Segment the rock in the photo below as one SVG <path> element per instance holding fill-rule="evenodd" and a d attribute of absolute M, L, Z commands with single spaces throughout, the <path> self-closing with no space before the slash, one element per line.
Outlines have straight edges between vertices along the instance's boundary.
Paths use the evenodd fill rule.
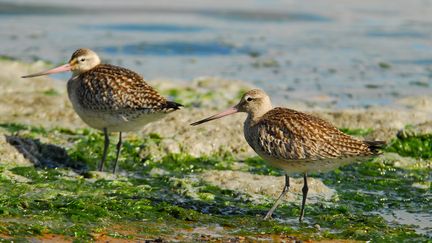
<path fill-rule="evenodd" d="M 161 176 L 168 175 L 169 173 L 169 172 L 163 169 L 159 168 L 153 168 L 149 173 L 150 176 Z"/>
<path fill-rule="evenodd" d="M 431 119 L 431 113 L 426 113 L 422 111 L 414 110 L 403 110 L 391 108 L 376 107 L 365 109 L 347 110 L 332 112 L 321 111 L 312 113 L 330 122 L 340 128 L 361 128 L 366 129 L 371 128 L 375 131 L 368 135 L 366 139 L 372 139 L 388 141 L 394 138 L 399 130 L 403 128 L 408 124 L 416 124 L 428 121 Z"/>
<path fill-rule="evenodd" d="M 7 168 L 11 167 L 22 166 L 33 166 L 33 164 L 23 156 L 23 154 L 19 152 L 16 148 L 7 142 L 4 134 L 1 134 L 0 137 L 0 164 L 7 167 Z"/>
<path fill-rule="evenodd" d="M 72 160 L 69 156 L 64 148 L 51 144 L 47 144 L 43 143 L 36 139 L 27 138 L 18 136 L 8 135 L 6 137 L 7 144 L 8 143 L 11 145 L 29 161 L 35 166 L 40 167 L 53 168 L 62 167 L 60 168 L 68 167 L 75 170 L 82 171 L 87 170 L 87 165 L 82 162 Z"/>
<path fill-rule="evenodd" d="M 401 99 L 397 101 L 397 103 L 404 106 L 409 109 L 414 110 L 422 111 L 426 112 L 430 114 L 431 113 L 432 101 L 432 97 L 428 96 L 409 96 L 411 97 L 406 97 Z"/>
<path fill-rule="evenodd" d="M 416 125 L 408 126 L 398 131 L 397 136 L 400 138 L 406 138 L 416 136 L 427 135 L 431 135 L 432 137 L 432 121 L 427 121 Z"/>
<path fill-rule="evenodd" d="M 175 83 L 169 80 L 162 80 L 148 81 L 152 85 L 166 97 L 173 99 L 182 104 L 189 107 L 211 108 L 222 109 L 231 106 L 239 99 L 244 92 L 253 88 L 253 86 L 240 80 L 235 80 L 223 79 L 215 77 L 199 77 L 187 83 Z"/>
<path fill-rule="evenodd" d="M 12 181 L 22 183 L 27 183 L 31 182 L 31 180 L 23 176 L 15 174 L 12 172 L 8 170 L 4 170 L 2 173 L 3 176 Z"/>
<path fill-rule="evenodd" d="M 1 61 L 0 84 L 0 123 L 9 123 L 13 122 L 27 124 L 36 126 L 40 125 L 46 127 L 59 127 L 72 128 L 83 127 L 84 125 L 72 108 L 66 94 L 66 82 L 56 81 L 48 77 L 40 77 L 29 79 L 24 79 L 19 76 L 48 68 L 43 63 L 39 62 L 30 65 L 12 61 Z"/>
<path fill-rule="evenodd" d="M 432 160 L 430 159 L 418 159 L 410 157 L 404 157 L 396 153 L 386 152 L 376 158 L 376 161 L 381 163 L 390 164 L 394 166 L 395 167 L 409 170 L 416 169 L 428 169 L 432 168 Z"/>
<path fill-rule="evenodd" d="M 159 152 L 160 153 L 179 152 L 188 153 L 194 156 L 210 155 L 216 153 L 232 152 L 236 157 L 241 158 L 249 157 L 255 154 L 243 137 L 243 121 L 245 118 L 245 114 L 240 114 L 214 121 L 195 127 L 190 126 L 190 123 L 211 115 L 217 112 L 216 110 L 206 110 L 193 108 L 189 110 L 182 110 L 178 112 L 170 114 L 170 116 L 163 121 L 147 125 L 143 130 L 143 135 L 151 133 L 157 133 L 163 138 L 162 142 L 157 149 L 149 147 L 143 150 L 149 150 L 153 149 L 153 154 Z"/>
<path fill-rule="evenodd" d="M 118 174 L 114 174 L 110 172 L 94 171 L 88 171 L 85 175 L 86 178 L 89 178 L 90 181 L 94 181 L 102 179 L 110 181 L 114 181 L 122 179 L 122 180 L 126 180 L 126 177 L 123 176 Z"/>
<path fill-rule="evenodd" d="M 201 174 L 201 179 L 206 182 L 224 189 L 227 189 L 237 191 L 251 195 L 254 201 L 258 203 L 266 200 L 264 196 L 276 199 L 280 194 L 284 186 L 285 176 L 269 176 L 252 174 L 247 172 L 235 171 L 226 171 L 210 170 L 212 171 L 207 171 Z M 329 188 L 322 183 L 322 181 L 316 178 L 308 177 L 308 184 L 309 188 L 308 197 L 308 202 L 315 203 L 321 200 L 330 200 L 335 193 L 335 190 Z M 284 201 L 292 201 L 296 200 L 299 201 L 302 195 L 303 178 L 294 178 L 290 177 L 290 189 Z"/>

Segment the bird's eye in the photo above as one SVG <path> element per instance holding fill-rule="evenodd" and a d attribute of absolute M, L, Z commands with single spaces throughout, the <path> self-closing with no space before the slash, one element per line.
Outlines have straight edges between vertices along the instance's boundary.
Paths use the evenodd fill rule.
<path fill-rule="evenodd" d="M 253 98 L 249 97 L 245 99 L 248 101 L 248 102 L 253 100 Z"/>
<path fill-rule="evenodd" d="M 85 58 L 81 58 L 80 61 L 83 62 L 85 61 Z"/>

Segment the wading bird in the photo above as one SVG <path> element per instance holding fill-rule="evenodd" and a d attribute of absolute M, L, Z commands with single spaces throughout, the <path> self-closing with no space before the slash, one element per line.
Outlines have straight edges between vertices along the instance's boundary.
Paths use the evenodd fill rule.
<path fill-rule="evenodd" d="M 255 89 L 244 94 L 238 104 L 220 113 L 191 124 L 197 125 L 239 112 L 247 112 L 247 117 L 244 123 L 244 135 L 246 140 L 256 153 L 271 165 L 285 170 L 285 183 L 282 192 L 264 219 L 269 219 L 289 189 L 289 175 L 293 173 L 303 173 L 304 183 L 302 190 L 303 196 L 299 221 L 302 222 L 304 215 L 304 208 L 308 191 L 307 176 L 308 172 L 322 172 L 329 171 L 343 165 L 357 161 L 367 159 L 379 154 L 378 150 L 386 144 L 382 141 L 362 141 L 345 134 L 329 123 L 319 118 L 291 109 L 278 107 L 273 108 L 269 97 L 263 90 Z"/>
<path fill-rule="evenodd" d="M 119 139 L 116 147 L 117 149 L 113 172 L 116 173 L 118 159 L 122 144 L 122 132 L 137 131 L 147 124 L 162 118 L 167 114 L 171 112 L 179 109 L 182 105 L 172 101 L 168 101 L 158 93 L 155 89 L 148 85 L 140 75 L 128 69 L 108 64 L 101 64 L 100 59 L 96 53 L 89 49 L 79 49 L 75 51 L 67 64 L 45 71 L 24 76 L 22 78 L 27 78 L 69 71 L 71 71 L 72 75 L 67 84 L 68 95 L 74 109 L 81 119 L 88 125 L 93 128 L 103 131 L 105 139 L 102 158 L 98 167 L 99 171 L 103 171 L 109 144 L 109 132 L 119 132 Z"/>

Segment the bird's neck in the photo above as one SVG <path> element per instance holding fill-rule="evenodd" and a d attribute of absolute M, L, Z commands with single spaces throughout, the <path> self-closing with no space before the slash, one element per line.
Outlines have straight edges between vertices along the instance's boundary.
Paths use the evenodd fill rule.
<path fill-rule="evenodd" d="M 246 118 L 250 120 L 250 122 L 254 123 L 256 122 L 269 111 L 273 108 L 272 107 L 271 104 L 267 104 L 260 107 L 259 108 L 259 109 L 252 110 L 251 112 L 248 112 L 248 117 Z"/>
<path fill-rule="evenodd" d="M 80 75 L 80 73 L 78 72 L 72 72 L 71 79 L 74 79 Z"/>
<path fill-rule="evenodd" d="M 78 69 L 72 70 L 72 77 L 76 77 L 88 72 L 95 69 L 96 68 L 100 65 L 102 64 L 95 64 L 97 65 L 87 67 L 85 68 Z"/>

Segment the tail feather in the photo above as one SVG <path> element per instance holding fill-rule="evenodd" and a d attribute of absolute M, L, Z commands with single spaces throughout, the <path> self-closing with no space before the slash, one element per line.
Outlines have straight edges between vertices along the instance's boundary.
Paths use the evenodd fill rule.
<path fill-rule="evenodd" d="M 378 154 L 382 151 L 379 151 L 384 148 L 386 146 L 386 142 L 384 141 L 364 141 L 368 146 L 368 147 L 373 154 Z"/>
<path fill-rule="evenodd" d="M 165 106 L 164 108 L 168 110 L 179 110 L 181 106 L 182 108 L 183 106 L 183 105 L 176 102 L 171 101 L 167 101 Z"/>

